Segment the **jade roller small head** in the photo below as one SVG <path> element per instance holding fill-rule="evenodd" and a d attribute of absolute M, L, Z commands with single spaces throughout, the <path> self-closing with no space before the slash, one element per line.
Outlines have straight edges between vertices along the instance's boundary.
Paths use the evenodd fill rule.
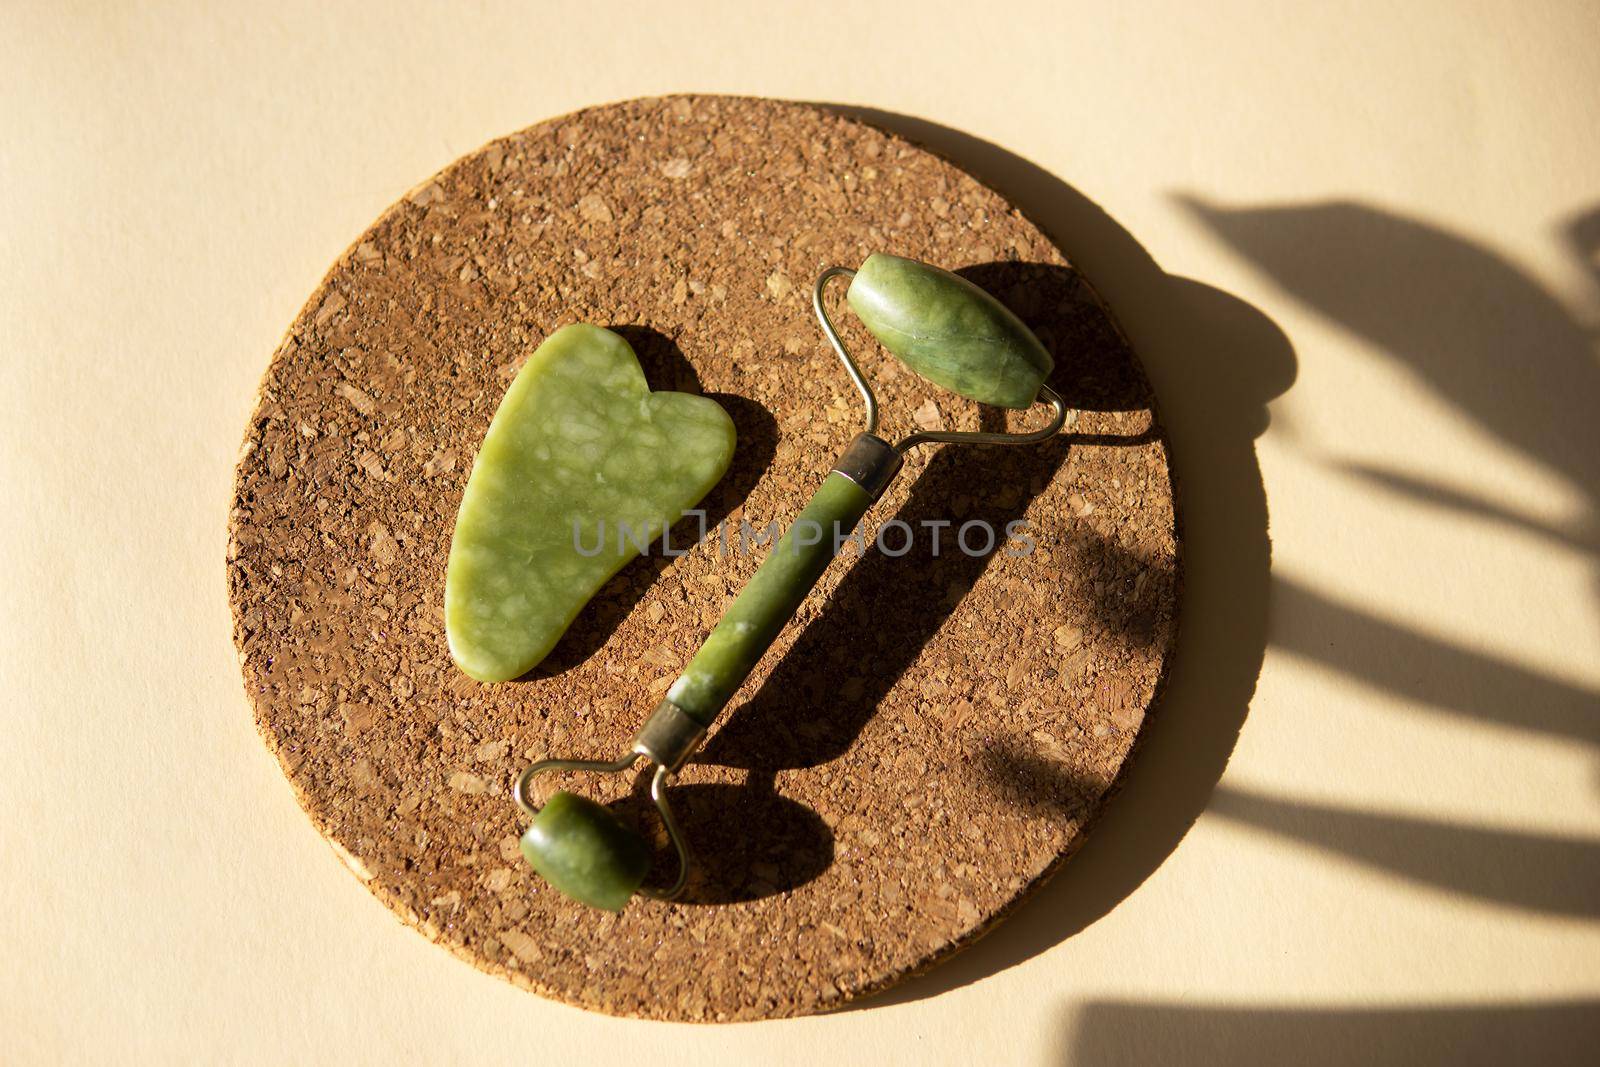
<path fill-rule="evenodd" d="M 545 760 L 526 768 L 512 794 L 533 821 L 520 844 L 529 863 L 559 892 L 590 906 L 620 911 L 635 892 L 670 900 L 686 885 L 690 855 L 667 798 L 666 785 L 698 747 L 706 731 L 790 619 L 850 531 L 891 482 L 909 448 L 928 443 L 1019 444 L 1041 441 L 1060 431 L 1066 412 L 1062 399 L 1044 383 L 1054 364 L 1049 354 L 1028 328 L 993 296 L 964 279 L 936 267 L 888 254 L 874 254 L 857 270 L 832 266 L 820 274 L 813 292 L 814 308 L 824 331 L 865 402 L 866 427 L 849 446 L 790 529 L 776 545 L 633 740 L 629 754 L 613 762 Z M 877 435 L 877 402 L 870 386 L 840 340 L 822 301 L 827 283 L 835 277 L 851 278 L 846 301 L 876 339 L 916 374 L 978 403 L 1019 410 L 1044 399 L 1053 415 L 1044 428 L 1023 433 L 920 432 L 892 444 Z M 643 836 L 601 805 L 567 792 L 558 793 L 540 809 L 528 798 L 531 778 L 546 771 L 577 770 L 625 773 L 642 758 L 655 766 L 650 793 L 678 856 L 676 881 L 664 888 L 645 886 L 653 851 Z M 804 523 L 820 528 L 820 536 L 795 536 Z"/>
<path fill-rule="evenodd" d="M 644 838 L 604 806 L 581 796 L 561 790 L 534 813 L 533 821 L 520 841 L 521 850 L 533 869 L 565 896 L 603 910 L 620 911 L 645 880 L 651 865 L 651 848 Z"/>

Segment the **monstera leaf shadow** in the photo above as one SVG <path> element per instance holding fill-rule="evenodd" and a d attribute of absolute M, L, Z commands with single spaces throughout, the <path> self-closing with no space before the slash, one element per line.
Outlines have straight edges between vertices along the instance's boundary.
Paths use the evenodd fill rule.
<path fill-rule="evenodd" d="M 1600 364 L 1595 359 L 1595 327 L 1504 256 L 1472 239 L 1373 205 L 1344 201 L 1265 207 L 1227 207 L 1192 196 L 1180 200 L 1206 227 L 1293 297 L 1340 327 L 1352 331 L 1500 444 L 1569 486 L 1583 503 L 1563 521 L 1527 514 L 1472 488 L 1448 485 L 1376 462 L 1314 457 L 1386 495 L 1478 523 L 1510 527 L 1587 558 L 1600 579 Z M 1553 737 L 1600 749 L 1600 689 L 1413 630 L 1290 579 L 1275 581 L 1273 645 L 1374 689 L 1405 698 L 1411 706 L 1536 737 Z M 1360 835 L 1348 831 L 1353 816 L 1301 809 L 1290 814 L 1242 799 L 1220 811 L 1338 852 L 1437 885 L 1513 907 L 1600 917 L 1600 842 L 1468 827 L 1440 827 L 1433 847 L 1421 846 L 1411 820 L 1377 817 Z M 1564 234 L 1578 261 L 1600 280 L 1600 207 L 1578 214 Z M 1600 303 L 1600 286 L 1589 292 L 1589 316 Z"/>
<path fill-rule="evenodd" d="M 1589 291 L 1590 308 L 1573 311 L 1507 258 L 1474 240 L 1375 206 L 1347 201 L 1262 207 L 1228 207 L 1187 196 L 1181 200 L 1203 225 L 1297 300 L 1361 339 L 1496 441 L 1573 489 L 1582 506 L 1562 520 L 1531 515 L 1470 487 L 1447 484 L 1379 462 L 1313 456 L 1379 493 L 1473 523 L 1499 525 L 1600 563 L 1600 368 L 1594 353 L 1600 285 Z M 1195 1063 L 1262 1063 L 1588 1063 L 1600 1033 L 1600 1004 L 1585 1002 L 1367 1008 L 1095 1003 L 1072 1009 L 1061 1056 L 1071 1062 L 1149 1062 L 1180 1053 Z M 1402 879 L 1426 891 L 1444 891 L 1503 909 L 1593 922 L 1600 914 L 1600 843 L 1590 838 L 1480 825 L 1286 799 L 1228 786 L 1214 794 L 1208 814 Z M 1534 737 L 1600 747 L 1600 690 L 1411 628 L 1299 581 L 1279 577 L 1273 584 L 1271 645 L 1420 710 Z M 1600 207 L 1578 214 L 1565 229 L 1579 263 L 1600 282 Z"/>
<path fill-rule="evenodd" d="M 1291 1063 L 1308 1067 L 1362 1064 L 1378 1067 L 1467 1067 L 1524 1063 L 1556 1066 L 1592 1063 L 1595 1045 L 1600 1039 L 1600 1001 L 1588 999 L 1538 1004 L 1509 1003 L 1457 1006 L 1419 1004 L 1352 1008 L 1298 1005 L 1256 1007 L 1122 1001 L 1094 1001 L 1072 1012 L 1061 1040 L 1058 1062 L 1113 1067 L 1172 1062 L 1257 1067 L 1275 1067 Z"/>

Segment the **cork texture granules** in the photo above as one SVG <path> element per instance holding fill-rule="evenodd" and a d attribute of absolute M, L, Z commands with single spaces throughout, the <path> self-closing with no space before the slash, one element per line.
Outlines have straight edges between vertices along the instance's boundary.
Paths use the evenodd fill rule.
<path fill-rule="evenodd" d="M 1166 450 L 1145 377 L 1110 316 L 1057 248 L 1009 203 L 956 167 L 903 139 L 820 108 L 751 99 L 680 97 L 629 102 L 562 117 L 488 145 L 419 186 L 378 220 L 334 266 L 270 361 L 239 462 L 228 555 L 236 644 L 258 725 L 314 823 L 367 888 L 409 924 L 480 968 L 547 996 L 613 1014 L 677 1020 L 759 1019 L 827 1010 L 915 973 L 984 932 L 1073 852 L 1117 781 L 1159 687 L 1175 632 L 1179 550 Z M 764 555 L 739 536 L 793 518 L 863 420 L 857 397 L 811 316 L 810 282 L 828 264 L 854 266 L 878 249 L 956 269 L 1008 302 L 1058 358 L 1053 383 L 1074 410 L 1065 434 L 1045 446 L 921 448 L 864 523 L 865 554 L 848 545 L 739 695 L 673 792 L 697 865 L 682 902 L 635 901 L 619 916 L 575 906 L 535 878 L 516 850 L 523 822 L 507 791 L 526 762 L 552 754 L 605 759 L 619 753 Z M 519 363 L 550 331 L 575 320 L 614 327 L 635 345 L 653 388 L 700 391 L 725 404 L 740 434 L 733 467 L 704 503 L 708 537 L 683 555 L 643 555 L 599 592 L 546 662 L 517 683 L 479 685 L 451 666 L 441 616 L 450 529 L 478 442 Z M 970 429 L 1037 424 L 1038 416 L 986 412 L 899 369 L 841 307 L 842 335 L 878 388 L 890 440 L 918 426 Z M 581 789 L 650 824 L 640 776 L 562 777 L 551 784 Z M 878 524 L 896 517 L 916 535 L 898 556 L 871 547 Z M 974 520 L 1000 531 L 994 552 L 969 556 L 954 540 Z M 672 531 L 677 546 L 692 544 L 701 527 L 693 518 Z"/>

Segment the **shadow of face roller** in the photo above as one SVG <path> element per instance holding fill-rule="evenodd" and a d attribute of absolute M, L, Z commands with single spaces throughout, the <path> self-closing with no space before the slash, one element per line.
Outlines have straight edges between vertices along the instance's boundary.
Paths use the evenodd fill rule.
<path fill-rule="evenodd" d="M 1239 206 L 1188 196 L 1180 200 L 1198 222 L 1307 309 L 1347 330 L 1483 438 L 1565 486 L 1571 504 L 1545 515 L 1461 474 L 1435 474 L 1414 455 L 1349 459 L 1339 445 L 1319 445 L 1313 436 L 1289 443 L 1323 466 L 1353 479 L 1375 497 L 1470 528 L 1497 528 L 1560 550 L 1600 574 L 1600 367 L 1594 359 L 1594 309 L 1600 306 L 1600 287 L 1587 290 L 1587 305 L 1560 297 L 1493 245 L 1377 204 L 1351 200 Z M 1484 724 L 1511 735 L 1560 741 L 1565 751 L 1592 754 L 1600 745 L 1600 690 L 1584 678 L 1557 673 L 1504 650 L 1493 651 L 1421 629 L 1357 601 L 1340 585 L 1279 577 L 1273 584 L 1274 648 L 1437 720 Z M 1460 894 L 1499 908 L 1591 920 L 1600 915 L 1600 846 L 1591 838 L 1479 822 L 1469 817 L 1424 818 L 1370 805 L 1330 805 L 1233 788 L 1218 791 L 1209 811 L 1219 818 L 1407 880 L 1418 887 Z M 1600 209 L 1590 207 L 1564 224 L 1568 252 L 1600 282 Z M 1491 583 L 1475 584 L 1472 612 L 1492 618 L 1498 607 Z M 1517 609 L 1538 600 L 1536 575 L 1509 594 Z"/>
<path fill-rule="evenodd" d="M 677 784 L 671 790 L 672 810 L 694 853 L 687 881 L 678 904 L 715 905 L 740 903 L 767 897 L 810 881 L 826 870 L 833 860 L 833 834 L 823 819 L 808 807 L 775 794 L 768 779 L 741 784 Z M 648 792 L 648 776 L 641 776 L 633 793 L 611 807 L 633 826 L 651 828 L 658 860 L 648 884 L 666 884 L 676 872 L 676 863 Z"/>

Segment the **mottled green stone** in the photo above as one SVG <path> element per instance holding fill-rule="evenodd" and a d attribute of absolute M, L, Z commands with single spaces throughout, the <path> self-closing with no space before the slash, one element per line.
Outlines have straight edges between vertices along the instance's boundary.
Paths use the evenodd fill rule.
<path fill-rule="evenodd" d="M 871 496 L 856 483 L 836 472 L 831 472 L 787 532 L 781 537 L 668 693 L 668 698 L 699 723 L 709 725 L 776 638 L 873 501 Z"/>
<path fill-rule="evenodd" d="M 933 382 L 977 402 L 1015 409 L 1030 407 L 1053 366 L 1052 357 L 1026 325 L 992 295 L 967 280 L 942 269 L 913 260 L 880 253 L 871 255 L 857 272 L 847 291 L 848 304 L 881 344 L 915 372 Z"/>
<path fill-rule="evenodd" d="M 612 811 L 584 797 L 563 791 L 555 793 L 537 814 L 520 841 L 521 850 L 532 868 L 562 894 L 591 906 L 620 912 L 645 879 L 651 864 L 650 844 L 636 831 L 623 824 Z"/>
<path fill-rule="evenodd" d="M 608 578 L 704 496 L 726 470 L 734 449 L 735 429 L 727 413 L 711 399 L 682 393 L 650 391 L 635 354 L 622 336 L 598 327 L 577 323 L 556 331 L 532 354 L 507 391 L 485 435 L 459 509 L 446 571 L 445 610 L 448 645 L 458 667 L 478 681 L 515 679 L 544 659 L 579 611 Z"/>

